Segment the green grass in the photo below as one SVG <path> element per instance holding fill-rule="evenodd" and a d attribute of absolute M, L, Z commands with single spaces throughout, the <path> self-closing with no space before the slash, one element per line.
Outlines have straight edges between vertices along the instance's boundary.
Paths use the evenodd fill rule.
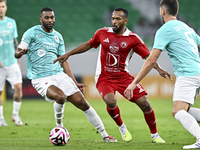
<path fill-rule="evenodd" d="M 105 104 L 102 100 L 94 101 L 90 100 L 89 102 L 94 108 L 102 119 L 108 133 L 116 138 L 119 142 L 115 143 L 104 143 L 99 133 L 95 130 L 93 126 L 86 118 L 84 114 L 70 103 L 65 103 L 64 124 L 69 131 L 71 137 L 69 142 L 66 146 L 56 147 L 51 144 L 48 137 L 50 131 L 55 125 L 55 121 L 53 111 L 53 103 L 49 103 L 42 99 L 38 100 L 23 100 L 22 107 L 21 106 L 20 116 L 24 124 L 22 127 L 18 127 L 11 121 L 12 107 L 12 101 L 8 101 L 4 102 L 4 117 L 8 125 L 7 127 L 0 127 L 0 150 L 60 150 L 64 149 L 75 150 L 97 150 L 101 149 L 112 150 L 161 150 L 173 150 L 182 149 L 182 146 L 189 144 L 193 144 L 195 142 L 195 138 L 187 132 L 177 120 L 171 116 L 172 105 L 172 101 L 164 99 L 162 100 L 149 100 L 154 109 L 156 115 L 158 132 L 162 138 L 166 140 L 166 144 L 158 144 L 152 143 L 149 130 L 142 113 L 136 105 L 125 100 L 119 100 L 118 105 L 120 109 L 122 118 L 131 133 L 133 137 L 132 141 L 127 143 L 122 140 L 117 126 L 107 113 Z M 195 106 L 200 107 L 200 101 L 197 100 Z"/>

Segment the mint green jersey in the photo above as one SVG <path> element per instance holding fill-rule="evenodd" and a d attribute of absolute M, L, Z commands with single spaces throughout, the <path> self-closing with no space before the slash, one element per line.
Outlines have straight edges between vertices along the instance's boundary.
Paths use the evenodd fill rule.
<path fill-rule="evenodd" d="M 17 63 L 17 59 L 14 56 L 15 51 L 14 44 L 14 38 L 16 38 L 18 37 L 17 28 L 15 20 L 6 16 L 4 20 L 0 20 L 0 60 L 3 64 L 4 67 L 10 66 Z"/>
<path fill-rule="evenodd" d="M 27 76 L 29 79 L 36 79 L 52 75 L 55 75 L 60 73 L 63 72 L 63 69 L 57 61 L 54 65 L 53 62 L 59 55 L 63 55 L 65 52 L 65 48 L 63 39 L 61 34 L 53 29 L 51 33 L 46 32 L 42 29 L 41 25 L 37 25 L 27 30 L 24 34 L 22 38 L 22 41 L 26 42 L 29 46 L 28 47 L 28 53 L 26 54 L 27 64 L 28 73 Z"/>
<path fill-rule="evenodd" d="M 172 63 L 174 71 L 174 75 L 177 77 L 182 76 L 193 76 L 200 75 L 200 61 L 199 57 L 198 46 L 200 43 L 200 39 L 199 37 L 194 30 L 184 23 L 178 20 L 172 20 L 167 22 L 158 30 L 156 34 L 153 48 L 159 49 L 162 50 L 166 49 L 168 56 Z"/>

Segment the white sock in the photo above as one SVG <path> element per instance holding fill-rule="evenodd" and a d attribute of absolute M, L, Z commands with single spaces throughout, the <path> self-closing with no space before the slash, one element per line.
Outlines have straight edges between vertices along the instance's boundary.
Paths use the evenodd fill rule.
<path fill-rule="evenodd" d="M 62 124 L 62 120 L 64 115 L 63 112 L 64 114 L 64 108 L 65 104 L 59 104 L 56 102 L 54 102 L 53 109 L 54 107 L 54 112 L 57 125 L 58 124 Z"/>
<path fill-rule="evenodd" d="M 189 131 L 192 135 L 198 139 L 200 138 L 200 128 L 197 122 L 194 117 L 184 110 L 181 110 L 177 112 L 175 116 L 176 119 L 182 124 L 185 129 Z"/>
<path fill-rule="evenodd" d="M 93 108 L 91 105 L 90 108 L 88 110 L 84 111 L 85 114 L 87 118 L 94 126 L 99 132 L 103 138 L 107 137 L 108 135 L 106 131 L 105 132 L 105 128 L 99 116 Z"/>
<path fill-rule="evenodd" d="M 126 133 L 127 129 L 125 124 L 124 123 L 120 126 L 118 126 L 121 133 L 123 135 Z"/>
<path fill-rule="evenodd" d="M 18 115 L 19 113 L 20 108 L 21 106 L 21 102 L 19 102 L 13 101 L 13 110 L 12 114 L 14 115 Z"/>
<path fill-rule="evenodd" d="M 200 122 L 200 109 L 198 108 L 191 107 L 188 112 L 190 114 L 198 121 L 196 122 Z"/>
<path fill-rule="evenodd" d="M 4 119 L 3 114 L 3 106 L 1 104 L 0 109 L 0 119 Z"/>

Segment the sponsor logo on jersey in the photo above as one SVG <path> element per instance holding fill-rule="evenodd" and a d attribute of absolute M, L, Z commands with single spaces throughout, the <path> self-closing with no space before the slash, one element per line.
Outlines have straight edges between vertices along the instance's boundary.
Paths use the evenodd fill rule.
<path fill-rule="evenodd" d="M 120 43 L 120 45 L 122 48 L 126 48 L 127 46 L 127 42 L 123 41 Z"/>
<path fill-rule="evenodd" d="M 7 36 L 11 33 L 10 32 L 9 30 L 5 30 L 5 31 L 0 32 L 0 35 L 3 36 Z"/>
<path fill-rule="evenodd" d="M 54 36 L 56 42 L 59 42 L 59 40 L 58 36 Z"/>
<path fill-rule="evenodd" d="M 113 53 L 117 53 L 119 51 L 119 47 L 116 43 L 112 43 L 109 47 L 109 50 Z"/>
<path fill-rule="evenodd" d="M 38 49 L 37 52 L 38 56 L 43 57 L 46 53 L 47 52 L 43 49 Z"/>
<path fill-rule="evenodd" d="M 102 41 L 105 42 L 109 43 L 109 39 L 107 38 L 104 40 Z"/>
<path fill-rule="evenodd" d="M 39 33 L 38 37 L 42 37 L 46 35 L 40 35 Z"/>
<path fill-rule="evenodd" d="M 7 24 L 9 28 L 12 28 L 12 23 L 8 22 L 8 24 Z"/>

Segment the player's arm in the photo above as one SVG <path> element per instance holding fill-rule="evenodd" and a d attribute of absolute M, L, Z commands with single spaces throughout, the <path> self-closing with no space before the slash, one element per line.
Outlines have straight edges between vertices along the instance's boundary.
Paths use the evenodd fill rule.
<path fill-rule="evenodd" d="M 58 61 L 62 64 L 63 63 L 67 60 L 69 56 L 76 54 L 82 53 L 87 51 L 88 50 L 92 48 L 92 46 L 88 43 L 90 42 L 86 42 L 82 44 L 71 51 L 59 57 L 55 60 L 54 59 L 54 63 Z"/>
<path fill-rule="evenodd" d="M 21 58 L 22 55 L 27 54 L 28 50 L 28 48 L 29 44 L 23 41 L 22 40 L 20 44 L 17 48 L 17 50 L 16 50 L 14 55 L 16 59 L 17 57 L 17 59 Z"/>
<path fill-rule="evenodd" d="M 153 49 L 151 53 L 144 63 L 140 71 L 135 78 L 132 83 L 128 86 L 124 92 L 125 96 L 129 99 L 131 99 L 133 96 L 133 91 L 136 87 L 139 82 L 147 75 L 156 64 L 158 58 L 159 58 L 161 51 L 158 49 Z"/>
<path fill-rule="evenodd" d="M 18 42 L 17 38 L 14 38 L 14 44 L 15 52 L 17 50 L 18 46 Z M 20 63 L 18 59 L 17 62 L 20 67 Z"/>
<path fill-rule="evenodd" d="M 80 90 L 84 93 L 85 89 L 84 88 L 86 85 L 78 83 L 75 78 L 73 74 L 72 73 L 71 68 L 68 61 L 67 60 L 65 61 L 61 64 L 61 66 L 66 74 L 72 79 Z"/>
<path fill-rule="evenodd" d="M 198 50 L 200 53 L 200 45 L 198 45 Z"/>

